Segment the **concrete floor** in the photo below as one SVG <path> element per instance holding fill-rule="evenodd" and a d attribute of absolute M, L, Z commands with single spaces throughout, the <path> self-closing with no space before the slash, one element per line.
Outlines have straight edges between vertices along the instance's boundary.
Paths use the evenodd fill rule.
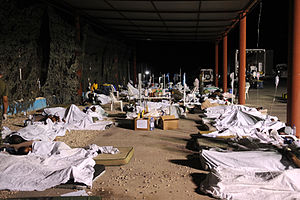
<path fill-rule="evenodd" d="M 276 92 L 275 87 L 275 81 L 271 79 L 264 81 L 264 88 L 262 89 L 254 89 L 250 88 L 249 93 L 249 99 L 246 99 L 246 105 L 252 106 L 255 107 L 262 107 L 266 109 L 268 109 L 268 114 L 270 115 L 277 116 L 282 122 L 286 122 L 287 108 L 287 103 L 281 100 L 282 94 L 287 92 L 287 80 L 285 79 L 280 80 L 277 90 Z M 274 97 L 275 97 L 275 101 L 273 102 Z"/>

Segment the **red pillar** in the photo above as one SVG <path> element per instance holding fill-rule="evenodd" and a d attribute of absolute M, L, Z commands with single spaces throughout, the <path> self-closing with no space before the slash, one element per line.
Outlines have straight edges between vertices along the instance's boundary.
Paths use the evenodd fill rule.
<path fill-rule="evenodd" d="M 227 92 L 227 35 L 225 35 L 223 39 L 223 91 L 226 92 Z"/>
<path fill-rule="evenodd" d="M 218 42 L 216 42 L 215 45 L 215 86 L 218 87 Z"/>
<path fill-rule="evenodd" d="M 246 79 L 245 75 L 246 71 L 245 72 L 246 66 L 246 14 L 244 13 L 241 14 L 240 25 L 240 40 L 239 45 L 239 61 L 240 59 L 239 66 L 239 94 L 238 101 L 239 99 L 239 104 L 244 105 L 245 103 L 245 77 Z"/>
<path fill-rule="evenodd" d="M 291 29 L 292 27 L 292 39 L 290 47 L 291 53 L 291 57 L 289 65 L 292 65 L 289 69 L 289 75 L 288 80 L 290 81 L 288 85 L 288 105 L 287 121 L 289 125 L 293 127 L 294 125 L 296 128 L 296 136 L 300 138 L 300 104 L 299 106 L 300 100 L 300 94 L 299 90 L 300 86 L 300 56 L 299 58 L 300 49 L 300 1 L 296 0 L 294 0 L 293 3 L 293 23 Z"/>
<path fill-rule="evenodd" d="M 136 84 L 137 84 L 137 76 L 136 61 L 136 48 L 134 51 L 133 64 L 133 69 L 134 67 L 133 71 L 134 69 L 133 79 L 133 83 Z"/>

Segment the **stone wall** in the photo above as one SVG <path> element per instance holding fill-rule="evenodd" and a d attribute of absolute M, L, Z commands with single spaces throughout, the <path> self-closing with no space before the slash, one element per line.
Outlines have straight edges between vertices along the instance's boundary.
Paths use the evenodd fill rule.
<path fill-rule="evenodd" d="M 17 108 L 12 103 L 23 99 L 25 107 L 30 105 L 31 99 L 40 96 L 46 97 L 49 104 L 64 104 L 77 103 L 80 101 L 81 91 L 86 91 L 89 81 L 92 83 L 95 79 L 99 83 L 126 84 L 128 80 L 128 70 L 132 71 L 132 46 L 129 45 L 122 41 L 104 36 L 104 35 L 82 18 L 79 17 L 80 26 L 76 24 L 77 18 L 73 15 L 44 4 L 38 1 L 32 0 L 0 0 L 0 66 L 6 73 L 4 79 L 8 83 L 9 93 L 10 109 Z"/>
<path fill-rule="evenodd" d="M 83 48 L 84 56 L 84 67 L 82 80 L 83 82 L 83 88 L 85 89 L 87 88 L 89 80 L 92 84 L 96 80 L 99 84 L 108 83 L 125 85 L 127 84 L 130 73 L 128 75 L 128 66 L 131 71 L 132 65 L 132 57 L 133 59 L 132 49 L 130 46 L 117 40 L 105 37 L 99 35 L 94 31 L 92 27 L 86 26 L 82 33 L 84 36 Z"/>

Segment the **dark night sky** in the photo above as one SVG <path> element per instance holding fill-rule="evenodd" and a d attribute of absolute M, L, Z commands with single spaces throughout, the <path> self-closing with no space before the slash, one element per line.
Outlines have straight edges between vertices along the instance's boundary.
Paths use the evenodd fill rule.
<path fill-rule="evenodd" d="M 197 43 L 171 42 L 167 43 L 148 41 L 138 42 L 137 55 L 138 62 L 148 63 L 152 67 L 152 71 L 165 73 L 166 72 L 174 73 L 179 72 L 180 67 L 185 71 L 190 72 L 196 69 L 203 68 L 214 68 L 214 43 Z M 281 63 L 287 63 L 288 39 L 288 17 L 289 1 L 283 1 L 263 0 L 262 7 L 260 27 L 260 35 L 259 48 L 270 50 L 274 50 L 274 64 Z M 257 34 L 259 10 L 260 6 L 258 4 L 247 17 L 247 43 L 246 48 L 256 48 L 257 42 Z M 239 23 L 230 33 L 228 36 L 228 60 L 230 67 L 233 61 L 235 49 L 237 49 L 239 44 Z M 219 65 L 221 68 L 222 62 L 222 41 L 219 45 Z"/>

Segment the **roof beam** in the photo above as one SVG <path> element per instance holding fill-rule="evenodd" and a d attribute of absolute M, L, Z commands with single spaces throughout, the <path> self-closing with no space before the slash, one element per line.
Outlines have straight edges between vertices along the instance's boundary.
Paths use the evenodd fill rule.
<path fill-rule="evenodd" d="M 148 13 L 158 13 L 156 12 L 167 14 L 196 14 L 200 12 L 198 11 L 166 11 L 158 10 L 157 12 L 155 11 L 137 10 L 129 10 L 111 9 L 91 8 L 87 8 L 75 7 L 78 9 L 83 10 L 88 12 L 89 11 L 109 12 L 115 12 L 132 13 L 141 13 L 139 14 Z M 215 14 L 213 13 L 223 14 L 227 14 L 238 13 L 242 11 L 240 10 L 229 10 L 227 11 L 199 11 L 202 13 L 210 13 Z"/>
<path fill-rule="evenodd" d="M 194 26 L 175 26 L 171 25 L 173 26 L 168 26 L 168 28 L 222 28 L 226 27 L 224 28 L 228 28 L 231 26 L 227 25 L 222 25 L 206 26 L 200 26 L 202 25 Z M 138 27 L 143 28 L 163 28 L 166 26 L 152 25 L 141 25 Z M 137 27 L 132 25 L 117 24 L 113 24 L 110 27 Z"/>
<path fill-rule="evenodd" d="M 190 1 L 192 2 L 197 1 L 201 1 L 199 0 L 153 0 L 151 1 L 158 2 L 167 2 L 171 1 L 180 2 L 185 2 Z M 150 0 L 108 0 L 111 1 L 118 1 L 127 2 L 125 1 L 130 2 L 137 2 L 135 1 L 142 2 L 147 2 Z M 206 1 L 213 2 L 219 1 L 223 2 L 230 1 L 232 2 L 239 1 L 241 0 L 200 0 L 202 1 Z"/>
<path fill-rule="evenodd" d="M 232 18 L 228 18 L 230 19 L 199 19 L 201 20 L 195 19 L 164 19 L 165 22 L 199 22 L 225 22 L 239 21 L 235 19 L 233 21 Z M 95 17 L 96 19 L 105 20 L 117 20 L 121 21 L 128 20 L 127 18 L 115 18 L 99 17 Z M 153 21 L 154 22 L 159 21 L 163 21 L 159 19 L 132 19 L 132 18 L 129 20 L 136 21 L 145 21 L 149 22 Z"/>

